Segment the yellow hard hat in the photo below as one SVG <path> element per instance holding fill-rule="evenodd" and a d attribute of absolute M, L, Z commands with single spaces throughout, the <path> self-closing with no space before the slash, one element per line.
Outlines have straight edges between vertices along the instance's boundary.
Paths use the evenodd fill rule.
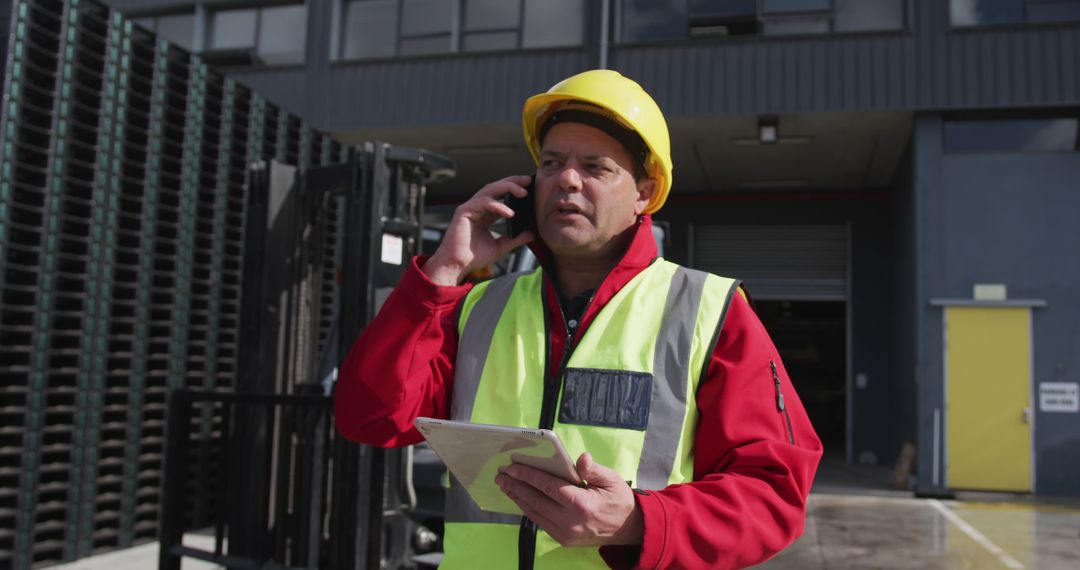
<path fill-rule="evenodd" d="M 523 110 L 523 125 L 525 142 L 535 162 L 540 164 L 541 128 L 554 113 L 578 102 L 589 104 L 580 108 L 605 116 L 640 137 L 647 148 L 643 162 L 647 175 L 657 180 L 657 188 L 643 213 L 652 213 L 660 209 L 666 200 L 671 187 L 673 166 L 671 161 L 669 133 L 663 114 L 653 99 L 634 81 L 612 70 L 590 70 L 570 77 L 556 84 L 545 93 L 538 94 L 526 100 Z"/>

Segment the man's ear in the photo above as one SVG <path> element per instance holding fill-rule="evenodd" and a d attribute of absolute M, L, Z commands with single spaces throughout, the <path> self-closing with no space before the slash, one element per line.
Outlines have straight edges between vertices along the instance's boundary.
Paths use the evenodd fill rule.
<path fill-rule="evenodd" d="M 649 204 L 653 195 L 656 190 L 657 182 L 655 178 L 646 178 L 636 183 L 638 195 L 635 204 L 635 213 L 640 216 Z"/>

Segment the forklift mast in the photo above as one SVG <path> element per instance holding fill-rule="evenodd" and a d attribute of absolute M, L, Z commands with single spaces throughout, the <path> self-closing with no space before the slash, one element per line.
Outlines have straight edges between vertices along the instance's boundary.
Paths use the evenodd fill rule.
<path fill-rule="evenodd" d="M 431 534 L 408 515 L 417 507 L 411 479 L 413 450 L 384 450 L 349 442 L 333 429 L 332 396 L 338 366 L 399 280 L 412 256 L 420 252 L 425 185 L 454 176 L 452 160 L 425 150 L 369 142 L 350 150 L 344 163 L 302 169 L 272 161 L 253 164 L 249 171 L 249 193 L 245 232 L 237 388 L 233 395 L 176 389 L 170 402 L 164 482 L 159 569 L 178 569 L 181 557 L 195 557 L 235 568 L 414 568 L 413 556 L 431 545 Z M 218 454 L 217 498 L 212 521 L 191 520 L 185 466 L 195 453 Z M 215 527 L 215 547 L 213 553 L 183 545 L 183 532 L 209 523 Z M 196 414 L 221 416 L 213 421 L 221 427 L 218 441 L 199 441 L 191 427 Z"/>

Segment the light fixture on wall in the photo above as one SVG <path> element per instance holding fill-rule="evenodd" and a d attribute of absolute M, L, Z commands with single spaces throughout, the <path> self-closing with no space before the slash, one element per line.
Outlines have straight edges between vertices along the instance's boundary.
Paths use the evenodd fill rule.
<path fill-rule="evenodd" d="M 776 144 L 779 140 L 779 122 L 777 116 L 763 116 L 758 118 L 759 140 L 761 144 Z"/>

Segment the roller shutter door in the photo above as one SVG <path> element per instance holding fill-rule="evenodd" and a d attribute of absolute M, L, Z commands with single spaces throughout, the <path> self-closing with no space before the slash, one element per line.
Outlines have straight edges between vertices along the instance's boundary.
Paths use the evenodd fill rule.
<path fill-rule="evenodd" d="M 700 269 L 744 281 L 752 297 L 759 299 L 809 300 L 846 300 L 848 293 L 847 275 L 848 246 L 847 227 L 842 225 L 830 226 L 815 225 L 797 226 L 759 226 L 700 226 L 695 228 L 693 264 Z"/>

